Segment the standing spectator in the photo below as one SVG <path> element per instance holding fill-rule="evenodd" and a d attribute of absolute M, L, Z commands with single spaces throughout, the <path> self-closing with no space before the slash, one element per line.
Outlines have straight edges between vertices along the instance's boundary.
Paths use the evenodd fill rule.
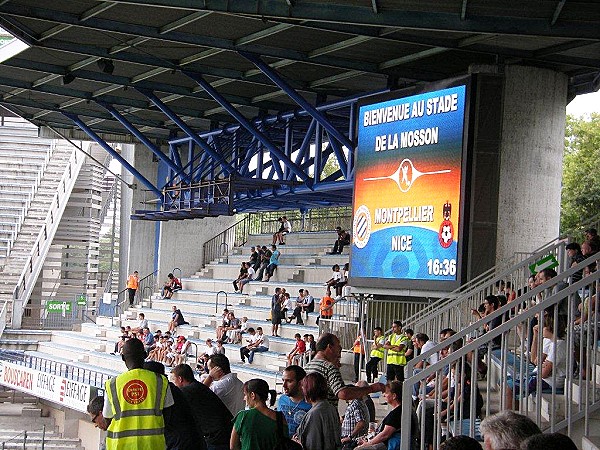
<path fill-rule="evenodd" d="M 282 216 L 284 217 L 279 218 L 280 226 L 277 232 L 273 234 L 273 240 L 272 244 L 274 245 L 278 243 L 281 245 L 285 245 L 284 239 L 285 235 L 291 232 L 291 225 L 286 216 Z"/>
<path fill-rule="evenodd" d="M 130 339 L 124 345 L 122 356 L 128 371 L 121 374 L 105 382 L 105 400 L 102 413 L 105 419 L 111 419 L 106 439 L 107 449 L 137 448 L 156 449 L 164 449 L 165 445 L 163 409 L 174 405 L 174 400 L 168 385 L 168 381 L 164 376 L 156 374 L 143 368 L 146 355 L 142 342 L 136 339 Z"/>
<path fill-rule="evenodd" d="M 127 279 L 127 287 L 129 302 L 130 307 L 134 305 L 136 293 L 139 287 L 139 276 L 138 271 L 134 271 L 133 274 L 129 275 Z"/>
<path fill-rule="evenodd" d="M 301 383 L 307 373 L 299 365 L 290 365 L 284 369 L 282 376 L 283 388 L 283 394 L 278 397 L 277 410 L 283 413 L 288 426 L 289 434 L 290 439 L 295 433 L 298 426 L 306 413 L 312 406 L 305 401 L 304 395 L 301 389 Z"/>
<path fill-rule="evenodd" d="M 206 450 L 206 446 L 203 438 L 203 434 L 195 427 L 188 425 L 188 419 L 194 415 L 186 398 L 179 388 L 173 383 L 169 382 L 169 389 L 172 393 L 174 402 L 173 406 L 163 408 L 163 415 L 165 426 L 164 433 L 166 444 L 166 450 Z M 165 372 L 164 365 L 157 362 L 152 361 L 144 363 L 144 368 L 152 371 L 157 374 L 164 376 Z"/>
<path fill-rule="evenodd" d="M 173 273 L 168 273 L 168 280 L 163 287 L 162 294 L 163 299 L 168 299 L 172 298 L 174 292 L 182 289 L 182 285 L 179 279 L 174 276 Z"/>
<path fill-rule="evenodd" d="M 275 447 L 279 440 L 277 433 L 276 412 L 269 408 L 266 403 L 270 392 L 268 383 L 261 379 L 252 379 L 244 384 L 243 389 L 244 398 L 249 409 L 240 411 L 234 418 L 234 424 L 230 440 L 230 449 L 235 450 L 271 450 Z M 283 429 L 284 436 L 288 434 L 287 424 L 283 423 Z"/>
<path fill-rule="evenodd" d="M 287 356 L 288 365 L 294 364 L 294 359 L 300 358 L 304 354 L 306 350 L 306 346 L 304 341 L 302 340 L 302 336 L 297 332 L 294 337 L 296 340 L 294 348 Z"/>
<path fill-rule="evenodd" d="M 282 321 L 282 295 L 278 295 L 276 298 L 275 294 L 272 298 L 271 320 L 272 326 L 272 336 L 278 336 L 279 328 Z"/>
<path fill-rule="evenodd" d="M 367 434 L 370 420 L 370 414 L 364 399 L 369 396 L 364 396 L 366 397 L 352 400 L 349 404 L 344 415 L 341 432 L 342 439 L 341 441 L 345 448 L 354 448 L 358 442 L 357 438 Z M 356 383 L 357 386 L 362 387 L 367 386 L 366 382 L 362 380 Z"/>
<path fill-rule="evenodd" d="M 173 306 L 172 307 L 172 316 L 171 320 L 168 325 L 168 331 L 174 334 L 176 330 L 177 326 L 189 324 L 185 320 L 180 310 L 175 305 Z"/>
<path fill-rule="evenodd" d="M 338 403 L 338 399 L 349 400 L 362 397 L 367 394 L 384 391 L 385 386 L 380 383 L 375 383 L 367 387 L 345 386 L 339 368 L 341 365 L 340 361 L 342 348 L 338 337 L 331 333 L 324 333 L 319 339 L 316 346 L 317 352 L 315 356 L 305 367 L 307 373 L 317 372 L 324 376 L 327 381 L 328 389 L 328 400 L 333 406 L 337 407 Z"/>
<path fill-rule="evenodd" d="M 244 395 L 242 390 L 243 384 L 231 370 L 228 358 L 225 355 L 217 354 L 210 357 L 208 364 L 209 371 L 208 375 L 204 380 L 204 384 L 208 386 L 220 398 L 234 416 L 239 411 L 244 409 Z"/>
<path fill-rule="evenodd" d="M 522 442 L 529 437 L 541 433 L 540 429 L 532 420 L 525 416 L 511 411 L 507 410 L 487 417 L 481 422 L 481 431 L 484 438 L 484 445 L 486 450 L 519 449 Z"/>
<path fill-rule="evenodd" d="M 407 346 L 408 338 L 406 335 L 402 333 L 402 323 L 399 321 L 394 321 L 392 325 L 392 333 L 385 342 L 384 347 L 387 351 L 387 370 L 386 375 L 388 383 L 395 380 L 403 382 L 404 380 L 404 369 L 406 365 L 406 358 L 405 354 Z"/>
<path fill-rule="evenodd" d="M 381 326 L 374 329 L 373 343 L 371 349 L 370 358 L 366 365 L 366 375 L 368 383 L 375 382 L 378 378 L 378 366 L 379 362 L 383 359 L 384 355 L 384 349 L 385 337 L 383 334 Z"/>
<path fill-rule="evenodd" d="M 267 266 L 266 273 L 266 278 L 267 279 L 263 280 L 268 282 L 273 275 L 275 270 L 279 264 L 280 251 L 278 250 L 277 249 L 276 245 L 272 245 L 271 248 L 271 255 L 269 261 L 269 265 Z"/>
<path fill-rule="evenodd" d="M 340 448 L 341 444 L 341 428 L 337 408 L 327 401 L 328 389 L 326 379 L 321 374 L 313 372 L 308 374 L 302 381 L 302 391 L 307 402 L 311 404 L 311 409 L 306 413 L 298 427 L 296 434 L 298 442 L 302 444 L 303 448 L 309 450 L 336 450 Z"/>
<path fill-rule="evenodd" d="M 208 450 L 229 450 L 229 444 L 232 427 L 232 414 L 226 406 L 221 400 L 212 390 L 196 380 L 192 371 L 189 365 L 183 364 L 175 367 L 172 372 L 175 385 L 180 388 L 191 407 L 196 427 L 205 441 Z"/>
<path fill-rule="evenodd" d="M 336 227 L 337 237 L 332 250 L 329 254 L 342 254 L 344 246 L 349 245 L 351 238 L 350 234 L 339 226 Z"/>
<path fill-rule="evenodd" d="M 358 381 L 360 373 L 360 363 L 362 358 L 363 360 L 365 354 L 363 345 L 362 340 L 362 335 L 359 333 L 353 345 L 353 351 L 354 361 L 353 361 L 355 377 L 354 381 L 355 383 Z"/>
<path fill-rule="evenodd" d="M 407 346 L 405 353 L 405 358 L 406 356 L 407 363 L 414 358 L 415 354 L 415 350 L 413 340 L 414 332 L 412 329 L 408 328 L 403 330 L 405 335 L 407 336 L 408 340 L 406 344 Z"/>
<path fill-rule="evenodd" d="M 317 320 L 317 324 L 319 323 L 319 319 L 331 319 L 333 315 L 333 309 L 334 301 L 331 297 L 331 292 L 328 288 L 324 297 L 321 298 L 319 309 L 320 316 Z"/>

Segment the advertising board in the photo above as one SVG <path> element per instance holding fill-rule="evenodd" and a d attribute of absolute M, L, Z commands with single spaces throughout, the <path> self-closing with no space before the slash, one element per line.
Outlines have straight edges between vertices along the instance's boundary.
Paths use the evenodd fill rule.
<path fill-rule="evenodd" d="M 87 412 L 87 405 L 98 393 L 97 387 L 75 381 L 59 376 L 43 372 L 20 365 L 4 361 L 0 361 L 0 384 L 68 407 L 83 412 Z"/>
<path fill-rule="evenodd" d="M 465 152 L 469 83 L 464 81 L 447 87 L 400 98 L 376 99 L 359 107 L 353 214 L 353 237 L 350 274 L 352 286 L 362 287 L 421 288 L 431 290 L 445 290 L 458 286 L 460 281 L 462 258 L 462 219 L 464 204 Z"/>

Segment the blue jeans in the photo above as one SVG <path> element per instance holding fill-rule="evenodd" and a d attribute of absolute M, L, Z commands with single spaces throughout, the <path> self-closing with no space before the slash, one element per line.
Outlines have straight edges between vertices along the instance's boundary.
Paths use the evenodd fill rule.
<path fill-rule="evenodd" d="M 268 348 L 263 346 L 259 346 L 259 347 L 253 350 L 251 350 L 248 356 L 248 361 L 251 365 L 252 364 L 255 352 L 264 352 L 268 351 Z"/>

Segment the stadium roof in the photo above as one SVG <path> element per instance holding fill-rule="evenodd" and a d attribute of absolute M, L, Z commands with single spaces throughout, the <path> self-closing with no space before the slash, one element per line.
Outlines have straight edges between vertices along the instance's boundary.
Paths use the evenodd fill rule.
<path fill-rule="evenodd" d="M 39 125 L 48 125 L 73 131 L 79 128 L 64 113 L 78 115 L 92 130 L 105 136 L 130 135 L 105 106 L 116 109 L 149 138 L 167 140 L 178 127 L 155 106 L 146 93 L 155 95 L 198 133 L 236 120 L 199 84 L 199 77 L 207 82 L 246 118 L 298 109 L 298 104 L 259 67 L 262 61 L 311 104 L 438 80 L 466 73 L 472 64 L 523 64 L 553 69 L 568 74 L 570 96 L 595 91 L 600 84 L 600 2 L 555 0 L 353 0 L 312 1 L 300 0 L 178 0 L 76 1 L 0 0 L 0 25 L 32 47 L 4 62 L 0 69 L 0 104 Z"/>

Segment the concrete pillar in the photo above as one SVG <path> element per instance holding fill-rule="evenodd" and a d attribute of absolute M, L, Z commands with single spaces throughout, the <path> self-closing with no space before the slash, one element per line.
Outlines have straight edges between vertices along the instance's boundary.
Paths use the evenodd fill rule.
<path fill-rule="evenodd" d="M 143 205 L 142 201 L 151 199 L 152 193 L 144 192 L 145 187 L 140 183 L 127 171 L 123 169 L 122 173 L 123 177 L 128 183 L 137 185 L 133 191 L 124 185 L 122 189 L 121 206 L 121 228 L 119 282 L 119 291 L 125 287 L 127 275 L 135 270 L 143 277 L 154 271 L 156 232 L 155 234 L 156 223 L 149 221 L 131 221 L 129 217 L 132 212 L 137 209 L 150 208 L 150 205 Z M 140 143 L 136 145 L 123 145 L 122 156 L 129 162 L 145 177 L 149 180 L 155 182 L 157 174 L 157 163 L 152 161 L 152 153 Z"/>
<path fill-rule="evenodd" d="M 502 129 L 499 179 L 496 263 L 511 257 L 516 251 L 531 251 L 558 236 L 559 232 L 561 182 L 568 81 L 566 75 L 546 69 L 518 66 L 506 66 L 504 70 L 505 75 L 502 118 Z"/>

